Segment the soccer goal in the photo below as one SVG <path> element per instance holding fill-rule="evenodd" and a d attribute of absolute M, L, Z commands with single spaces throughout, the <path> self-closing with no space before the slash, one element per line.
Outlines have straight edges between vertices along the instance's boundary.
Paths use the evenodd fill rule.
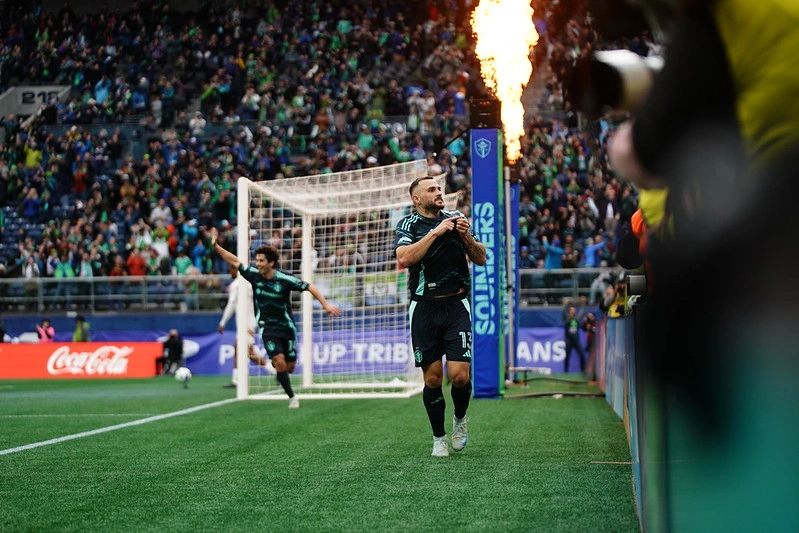
<path fill-rule="evenodd" d="M 327 299 L 342 309 L 342 317 L 329 318 L 308 291 L 293 295 L 292 310 L 297 327 L 297 367 L 292 376 L 292 385 L 300 398 L 367 398 L 407 397 L 421 391 L 423 385 L 421 371 L 415 368 L 411 349 L 407 311 L 407 271 L 399 270 L 393 253 L 394 230 L 398 221 L 410 211 L 408 187 L 414 178 L 429 173 L 425 160 L 388 166 L 263 182 L 240 178 L 238 184 L 238 257 L 247 263 L 254 264 L 254 252 L 260 246 L 271 245 L 280 252 L 279 269 L 316 285 Z M 239 365 L 238 398 L 287 399 L 270 366 L 263 367 L 252 364 L 246 359 L 246 332 L 237 331 Z M 448 208 L 457 207 L 457 195 L 446 195 Z M 236 313 L 252 313 L 253 309 L 242 309 L 241 304 Z M 445 177 L 437 176 L 442 186 Z M 246 322 L 236 321 L 242 329 Z"/>

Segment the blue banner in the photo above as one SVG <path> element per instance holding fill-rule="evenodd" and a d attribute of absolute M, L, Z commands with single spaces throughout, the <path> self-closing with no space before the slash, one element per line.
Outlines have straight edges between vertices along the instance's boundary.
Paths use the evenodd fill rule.
<path fill-rule="evenodd" d="M 501 135 L 498 129 L 472 129 L 470 141 L 472 172 L 472 222 L 474 233 L 486 248 L 487 260 L 484 266 L 473 265 L 472 285 L 473 353 L 474 397 L 497 397 L 501 395 L 504 387 L 504 360 L 505 356 L 502 317 L 503 312 L 505 259 L 503 254 L 504 216 L 504 189 L 502 175 L 503 152 Z"/>
<path fill-rule="evenodd" d="M 403 329 L 386 330 L 344 330 L 319 332 L 315 334 L 312 355 L 315 374 L 350 373 L 354 371 L 365 372 L 400 373 L 412 365 L 408 332 Z M 226 331 L 222 334 L 215 332 L 197 335 L 184 335 L 184 355 L 187 365 L 195 375 L 229 375 L 233 367 L 235 336 L 233 332 Z M 553 372 L 564 372 L 565 348 L 563 327 L 520 328 L 517 339 L 516 366 L 548 367 Z M 154 341 L 163 342 L 167 337 L 168 331 L 139 330 L 122 332 L 112 331 L 96 332 L 93 341 Z M 579 365 L 577 354 L 573 352 L 568 371 L 579 372 Z M 259 338 L 255 348 L 263 355 L 261 342 Z M 296 374 L 301 373 L 301 363 L 299 359 Z M 584 331 L 580 335 L 585 346 Z"/>
<path fill-rule="evenodd" d="M 235 351 L 235 332 L 224 331 L 221 335 L 217 332 L 197 335 L 183 335 L 184 357 L 186 364 L 194 374 L 207 375 L 230 374 L 232 370 Z M 93 341 L 165 341 L 168 335 L 168 331 L 113 331 L 95 332 L 92 336 Z"/>
<path fill-rule="evenodd" d="M 519 340 L 520 308 L 520 298 L 521 278 L 518 265 L 519 253 L 519 226 L 518 219 L 520 208 L 520 199 L 521 189 L 520 182 L 516 181 L 511 183 L 510 188 L 510 216 L 511 240 L 510 244 L 511 266 L 511 270 L 508 274 L 509 279 L 513 288 L 513 320 L 510 326 L 512 328 L 513 338 L 517 344 Z M 514 349 L 513 359 L 509 364 L 516 366 L 516 358 Z"/>
<path fill-rule="evenodd" d="M 634 327 L 635 323 L 632 317 L 623 319 L 627 321 L 626 328 L 632 332 L 628 337 L 628 347 L 629 351 L 627 355 L 627 409 L 628 415 L 626 419 L 629 424 L 628 431 L 628 438 L 631 454 L 635 500 L 639 517 L 643 517 L 642 478 L 641 465 L 641 455 L 639 439 L 639 428 L 638 424 L 639 418 L 637 401 L 639 394 L 637 386 L 637 376 Z"/>
<path fill-rule="evenodd" d="M 620 418 L 624 417 L 626 371 L 627 365 L 627 359 L 634 349 L 634 339 L 632 321 L 626 318 L 607 319 L 605 365 L 607 382 L 605 391 L 606 399 Z"/>
<path fill-rule="evenodd" d="M 528 367 L 547 368 L 554 372 L 580 372 L 579 356 L 575 350 L 571 353 L 568 370 L 564 367 L 566 358 L 564 334 L 564 327 L 545 327 L 541 328 L 520 328 L 516 352 L 516 367 Z M 581 346 L 585 348 L 586 343 L 585 332 L 580 331 Z M 586 350 L 586 359 L 588 355 Z"/>
<path fill-rule="evenodd" d="M 315 374 L 385 373 L 403 374 L 412 364 L 408 330 L 403 329 L 386 330 L 344 330 L 315 332 L 311 358 Z M 184 357 L 188 368 L 195 374 L 204 375 L 231 374 L 235 349 L 235 333 L 226 331 L 221 334 L 216 332 L 198 335 L 184 335 Z M 119 332 L 98 332 L 92 339 L 96 341 L 154 341 L 163 342 L 167 337 L 167 331 L 135 331 Z M 265 355 L 260 339 L 257 339 L 255 348 L 261 355 Z M 295 373 L 302 373 L 302 353 L 299 356 Z"/>

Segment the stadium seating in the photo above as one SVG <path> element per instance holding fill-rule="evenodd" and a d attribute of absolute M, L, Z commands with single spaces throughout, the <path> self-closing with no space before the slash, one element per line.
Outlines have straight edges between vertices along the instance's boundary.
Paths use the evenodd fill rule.
<path fill-rule="evenodd" d="M 0 85 L 23 83 L 63 83 L 72 86 L 69 100 L 57 103 L 57 125 L 41 118 L 24 128 L 19 117 L 3 117 L 0 141 L 0 196 L 4 218 L 0 257 L 10 276 L 22 276 L 27 256 L 34 256 L 42 276 L 53 276 L 46 262 L 52 248 L 66 253 L 76 276 L 80 275 L 81 250 L 90 251 L 93 275 L 113 274 L 118 253 L 123 259 L 116 273 L 127 274 L 126 259 L 132 248 L 160 258 L 148 274 L 180 272 L 176 261 L 181 250 L 201 273 L 225 272 L 209 254 L 206 227 L 217 224 L 229 249 L 234 247 L 234 186 L 237 176 L 271 180 L 313 173 L 354 169 L 425 157 L 445 173 L 450 190 L 465 189 L 464 201 L 468 203 L 468 153 L 455 145 L 432 156 L 435 147 L 466 123 L 461 99 L 480 74 L 470 50 L 470 32 L 463 22 L 437 11 L 417 15 L 385 0 L 372 0 L 353 7 L 345 2 L 327 2 L 324 10 L 312 9 L 315 3 L 289 3 L 286 12 L 216 9 L 205 15 L 172 12 L 155 2 L 145 2 L 115 17 L 73 14 L 67 7 L 58 13 L 23 12 L 3 42 L 0 54 L 7 63 Z M 534 58 L 547 77 L 546 113 L 529 121 L 520 166 L 525 204 L 520 214 L 521 244 L 530 248 L 532 265 L 543 266 L 542 236 L 572 239 L 563 260 L 583 266 L 585 240 L 602 234 L 608 247 L 598 254 L 603 263 L 612 265 L 617 223 L 597 216 L 596 205 L 608 206 L 622 219 L 635 207 L 635 196 L 608 171 L 603 143 L 608 136 L 578 128 L 573 114 L 564 110 L 556 67 L 577 42 L 598 40 L 587 16 L 567 22 L 561 6 L 537 5 L 543 36 Z M 181 288 L 148 281 L 146 295 L 167 305 Z M 277 229 L 276 243 L 287 253 L 294 237 L 287 229 Z M 31 189 L 39 191 L 37 213 L 27 210 L 26 197 Z M 161 198 L 168 210 L 152 217 Z M 297 35 L 293 42 L 281 40 L 281 35 Z M 147 225 L 142 235 L 135 233 L 142 221 Z M 91 36 L 83 27 L 97 28 Z"/>

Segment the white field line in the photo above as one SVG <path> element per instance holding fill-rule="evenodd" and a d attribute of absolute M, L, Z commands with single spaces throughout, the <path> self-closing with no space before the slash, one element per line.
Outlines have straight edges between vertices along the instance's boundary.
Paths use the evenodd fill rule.
<path fill-rule="evenodd" d="M 5 418 L 26 418 L 49 417 L 61 417 L 65 418 L 78 417 L 115 417 L 138 416 L 147 416 L 154 415 L 154 413 L 143 413 L 138 413 L 64 413 L 56 414 L 58 413 L 44 414 L 12 414 L 0 415 L 0 419 Z"/>
<path fill-rule="evenodd" d="M 19 452 L 78 439 L 145 424 L 192 413 L 228 404 L 239 400 L 233 398 L 201 405 L 181 410 L 140 419 L 105 427 L 73 434 L 2 450 L 0 450 L 0 456 L 7 455 Z"/>

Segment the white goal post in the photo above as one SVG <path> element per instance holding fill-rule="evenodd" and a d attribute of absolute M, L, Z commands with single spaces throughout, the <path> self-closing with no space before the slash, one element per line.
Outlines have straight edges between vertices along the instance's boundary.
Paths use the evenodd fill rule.
<path fill-rule="evenodd" d="M 374 168 L 261 182 L 240 178 L 238 182 L 237 237 L 237 255 L 243 263 L 254 264 L 254 251 L 262 245 L 273 245 L 281 255 L 278 269 L 315 284 L 328 300 L 342 308 L 342 317 L 329 318 L 308 291 L 292 295 L 292 310 L 297 326 L 297 367 L 291 378 L 293 387 L 299 398 L 389 398 L 408 397 L 422 391 L 422 372 L 414 366 L 407 313 L 407 271 L 398 270 L 393 252 L 394 230 L 400 219 L 410 212 L 409 184 L 417 177 L 429 175 L 426 162 L 422 160 Z M 250 363 L 247 357 L 246 320 L 237 320 L 238 398 L 287 400 L 271 366 L 261 367 Z M 237 311 L 240 317 L 253 312 L 240 293 Z M 458 194 L 446 195 L 447 209 L 457 207 Z M 258 333 L 256 347 L 264 353 Z M 443 188 L 445 176 L 436 176 Z"/>

